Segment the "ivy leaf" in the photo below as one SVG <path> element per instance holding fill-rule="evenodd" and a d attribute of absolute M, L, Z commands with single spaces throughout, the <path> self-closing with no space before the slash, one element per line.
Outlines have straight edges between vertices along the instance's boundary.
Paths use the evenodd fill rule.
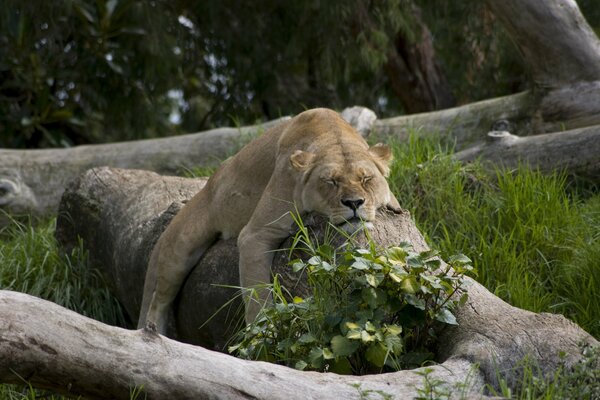
<path fill-rule="evenodd" d="M 331 340 L 331 347 L 333 354 L 337 357 L 343 357 L 348 356 L 352 354 L 357 350 L 359 346 L 359 342 L 350 340 L 346 337 L 339 335 L 335 335 Z"/>

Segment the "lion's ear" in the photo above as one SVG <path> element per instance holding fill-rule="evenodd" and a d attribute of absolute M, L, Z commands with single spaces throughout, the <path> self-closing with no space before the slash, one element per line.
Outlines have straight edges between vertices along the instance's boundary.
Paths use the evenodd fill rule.
<path fill-rule="evenodd" d="M 299 171 L 303 171 L 307 169 L 311 164 L 315 156 L 313 153 L 307 152 L 300 150 L 296 150 L 290 157 L 290 163 L 295 169 Z"/>
<path fill-rule="evenodd" d="M 392 151 L 390 147 L 381 143 L 379 143 L 369 148 L 369 152 L 374 159 L 376 165 L 384 177 L 388 177 L 390 172 L 389 165 L 393 158 Z"/>
<path fill-rule="evenodd" d="M 381 143 L 379 143 L 369 148 L 369 152 L 373 157 L 386 163 L 389 163 L 393 158 L 392 150 L 389 146 Z"/>

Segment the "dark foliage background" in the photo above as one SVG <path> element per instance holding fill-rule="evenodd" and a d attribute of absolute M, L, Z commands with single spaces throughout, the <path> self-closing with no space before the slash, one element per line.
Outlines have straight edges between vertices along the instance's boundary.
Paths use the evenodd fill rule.
<path fill-rule="evenodd" d="M 251 1 L 131 0 L 3 0 L 0 10 L 0 146 L 13 148 L 61 146 L 155 137 L 226 125 L 245 124 L 317 106 L 340 108 L 357 104 L 368 106 L 382 116 L 431 110 L 524 90 L 527 85 L 527 74 L 517 53 L 492 14 L 479 1 L 403 0 L 346 0 L 287 2 L 272 0 Z M 596 31 L 600 26 L 600 4 L 592 0 L 579 0 L 581 8 Z"/>

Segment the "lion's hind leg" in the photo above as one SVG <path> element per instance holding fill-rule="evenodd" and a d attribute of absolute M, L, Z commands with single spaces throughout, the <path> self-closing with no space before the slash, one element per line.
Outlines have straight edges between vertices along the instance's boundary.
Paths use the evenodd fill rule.
<path fill-rule="evenodd" d="M 154 248 L 150 259 L 144 287 L 144 294 L 138 328 L 150 327 L 162 334 L 166 334 L 168 312 L 179 291 L 188 275 L 204 253 L 218 237 L 219 233 L 205 228 L 211 226 L 208 222 L 209 215 L 206 211 L 200 215 L 190 212 L 196 207 L 189 207 L 189 203 L 180 212 L 162 234 Z M 188 223 L 191 218 L 195 220 L 194 224 Z"/>

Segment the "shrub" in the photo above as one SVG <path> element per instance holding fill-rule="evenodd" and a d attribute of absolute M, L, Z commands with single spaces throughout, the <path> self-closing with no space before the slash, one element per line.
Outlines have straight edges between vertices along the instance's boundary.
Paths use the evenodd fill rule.
<path fill-rule="evenodd" d="M 228 350 L 243 358 L 276 362 L 302 370 L 329 371 L 346 374 L 362 374 L 415 367 L 434 359 L 431 349 L 441 326 L 457 323 L 452 311 L 457 304 L 466 302 L 467 297 L 463 282 L 463 274 L 472 269 L 468 258 L 462 255 L 451 257 L 445 265 L 435 251 L 416 253 L 408 243 L 380 250 L 371 242 L 368 248 L 354 247 L 350 240 L 337 249 L 328 243 L 319 245 L 312 242 L 305 227 L 301 225 L 295 242 L 303 244 L 304 250 L 311 256 L 305 261 L 297 259 L 290 262 L 293 272 L 306 275 L 311 294 L 306 298 L 292 297 L 275 276 L 273 286 L 274 305 L 264 308 L 255 321 L 237 335 L 237 343 Z"/>

